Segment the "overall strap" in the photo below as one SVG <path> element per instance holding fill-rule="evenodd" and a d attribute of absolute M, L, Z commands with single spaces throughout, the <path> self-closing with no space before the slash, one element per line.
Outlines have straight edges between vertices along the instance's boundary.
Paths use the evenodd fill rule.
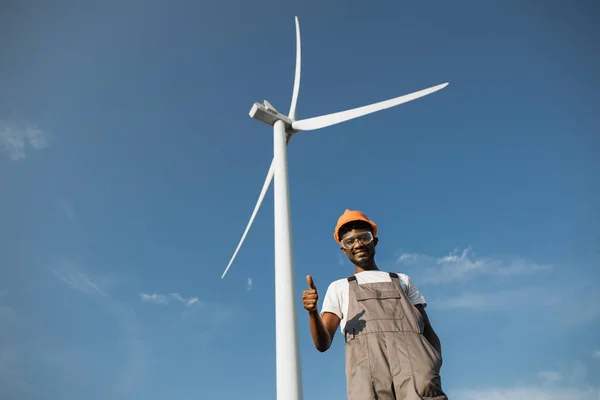
<path fill-rule="evenodd" d="M 351 312 L 354 307 L 353 303 L 356 301 L 355 295 L 355 291 L 361 290 L 358 285 L 356 276 L 352 275 L 346 278 L 349 284 L 349 299 L 348 312 Z M 351 333 L 354 337 L 356 332 L 354 328 L 350 333 L 347 321 L 344 331 L 344 338 L 346 343 L 348 343 L 348 337 Z"/>
<path fill-rule="evenodd" d="M 405 291 L 404 291 L 399 279 L 399 277 L 397 273 L 390 272 L 389 275 L 391 279 L 392 282 L 395 283 L 396 287 L 398 288 L 399 292 L 406 295 Z"/>

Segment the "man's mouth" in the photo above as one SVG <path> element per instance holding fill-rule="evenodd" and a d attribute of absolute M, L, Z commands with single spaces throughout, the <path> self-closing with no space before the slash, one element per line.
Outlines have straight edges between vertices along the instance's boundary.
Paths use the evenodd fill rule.
<path fill-rule="evenodd" d="M 354 253 L 355 256 L 359 256 L 366 255 L 367 253 L 367 251 L 365 250 L 361 250 Z"/>

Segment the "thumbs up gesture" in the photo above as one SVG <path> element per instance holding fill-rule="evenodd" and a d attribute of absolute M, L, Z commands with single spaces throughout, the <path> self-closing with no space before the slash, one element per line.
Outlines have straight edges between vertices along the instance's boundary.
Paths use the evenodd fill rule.
<path fill-rule="evenodd" d="M 306 277 L 309 289 L 303 291 L 302 298 L 304 308 L 309 312 L 313 312 L 317 311 L 318 293 L 313 281 L 312 277 L 309 275 Z"/>

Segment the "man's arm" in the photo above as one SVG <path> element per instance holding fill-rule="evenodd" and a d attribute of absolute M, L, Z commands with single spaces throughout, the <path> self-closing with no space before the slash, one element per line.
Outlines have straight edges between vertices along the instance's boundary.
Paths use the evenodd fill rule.
<path fill-rule="evenodd" d="M 326 312 L 321 316 L 317 309 L 309 311 L 309 325 L 311 334 L 315 348 L 321 352 L 327 351 L 331 346 L 335 333 L 339 326 L 340 318 L 336 315 L 332 313 Z"/>
<path fill-rule="evenodd" d="M 437 335 L 432 327 L 427 314 L 424 308 L 423 304 L 417 304 L 414 306 L 418 309 L 422 316 L 424 321 L 424 330 L 423 335 L 431 344 L 438 352 L 441 357 L 442 353 L 441 348 L 441 343 Z"/>
<path fill-rule="evenodd" d="M 315 346 L 320 352 L 324 352 L 330 348 L 335 332 L 339 326 L 340 322 L 340 318 L 336 314 L 329 312 L 324 312 L 322 316 L 319 313 L 317 304 L 318 298 L 318 293 L 312 278 L 309 274 L 307 278 L 309 289 L 303 291 L 302 297 L 303 305 L 308 312 L 310 332 Z"/>

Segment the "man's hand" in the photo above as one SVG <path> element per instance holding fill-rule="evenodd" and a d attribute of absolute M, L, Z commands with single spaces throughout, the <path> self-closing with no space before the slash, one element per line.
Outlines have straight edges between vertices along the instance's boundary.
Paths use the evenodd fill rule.
<path fill-rule="evenodd" d="M 338 328 L 340 323 L 340 319 L 336 314 L 329 312 L 324 312 L 323 317 L 319 314 L 317 305 L 318 297 L 318 293 L 312 278 L 310 275 L 306 277 L 309 289 L 303 291 L 302 298 L 304 308 L 308 311 L 309 326 L 314 345 L 319 352 L 324 352 L 330 348 L 335 332 Z"/>
<path fill-rule="evenodd" d="M 313 281 L 312 277 L 309 275 L 306 277 L 309 289 L 303 291 L 302 298 L 304 308 L 309 312 L 315 312 L 318 310 L 317 305 L 318 297 L 318 293 Z"/>

